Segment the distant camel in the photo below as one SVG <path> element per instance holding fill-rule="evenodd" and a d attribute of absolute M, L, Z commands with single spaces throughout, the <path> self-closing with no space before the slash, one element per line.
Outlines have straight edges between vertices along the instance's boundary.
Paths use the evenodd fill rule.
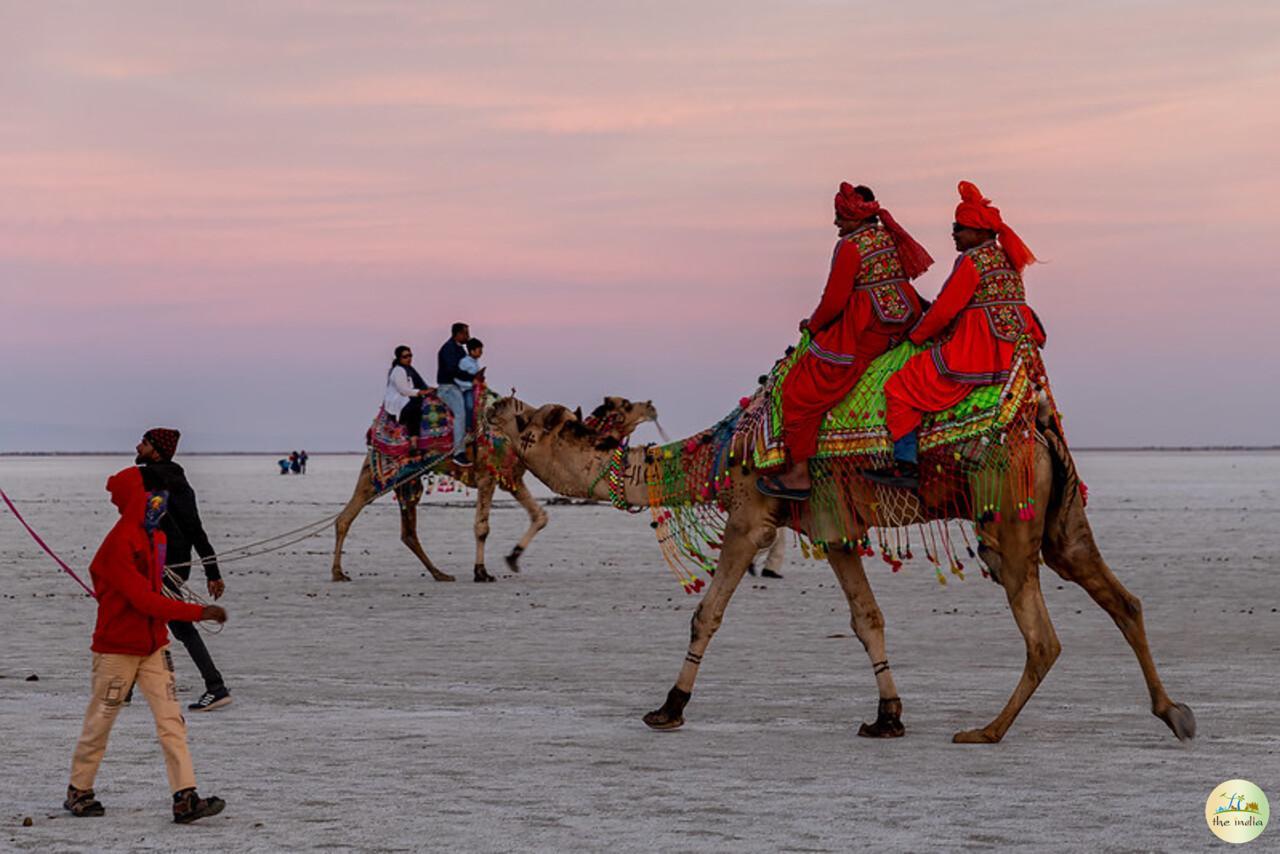
<path fill-rule="evenodd" d="M 531 494 L 523 481 L 525 468 L 518 458 L 510 461 L 509 470 L 499 477 L 494 441 L 475 442 L 474 465 L 468 469 L 459 469 L 446 457 L 431 469 L 433 473 L 450 475 L 477 489 L 475 522 L 476 554 L 474 568 L 474 582 L 490 582 L 496 579 L 485 570 L 485 543 L 490 530 L 489 518 L 494 490 L 499 486 L 513 496 L 529 514 L 530 526 L 505 560 L 512 572 L 519 572 L 519 558 L 539 531 L 547 524 L 547 514 Z M 620 440 L 630 435 L 641 422 L 657 420 L 657 413 L 650 401 L 634 402 L 618 397 L 607 397 L 585 421 L 602 433 Z M 343 545 L 351 525 L 362 509 L 379 496 L 373 482 L 369 458 L 367 454 L 351 498 L 335 522 L 335 546 L 332 565 L 332 580 L 336 582 L 350 581 L 341 564 Z M 418 558 L 436 581 L 455 581 L 454 577 L 437 568 L 423 549 L 417 533 L 417 505 L 424 492 L 420 476 L 396 487 L 401 517 L 401 540 Z"/>
<path fill-rule="evenodd" d="M 998 743 L 1057 658 L 1061 648 L 1042 596 L 1039 577 L 1040 557 L 1063 578 L 1079 584 L 1111 616 L 1135 652 L 1149 691 L 1153 711 L 1181 741 L 1195 736 L 1195 718 L 1189 706 L 1171 701 L 1160 679 L 1147 643 L 1140 601 L 1120 583 L 1101 556 L 1085 514 L 1075 465 L 1064 441 L 1042 407 L 1034 450 L 1034 506 L 1045 510 L 1028 521 L 1009 513 L 981 526 L 981 555 L 1003 587 L 1026 647 L 1026 665 L 1015 689 L 1001 712 L 985 726 L 956 733 L 953 740 L 962 743 Z M 532 411 L 509 397 L 494 404 L 489 411 L 490 426 L 509 439 L 529 471 L 558 493 L 636 506 L 650 505 L 646 448 L 614 449 L 573 427 L 573 415 L 560 405 L 547 405 Z M 794 518 L 784 502 L 760 495 L 750 461 L 731 466 L 728 482 L 717 494 L 728 515 L 714 578 L 692 617 L 691 637 L 680 673 L 663 706 L 643 717 L 653 729 L 678 729 L 708 644 L 721 623 L 727 604 L 755 554 L 772 543 L 778 530 Z M 871 660 L 879 692 L 877 721 L 862 726 L 858 734 L 870 737 L 903 736 L 902 707 L 885 652 L 884 621 L 856 549 L 831 548 L 826 554 L 852 611 L 852 626 Z M 879 519 L 889 525 L 915 524 L 929 519 L 922 503 L 906 492 L 888 520 L 886 506 L 873 507 L 875 492 L 870 487 L 854 489 L 847 519 Z M 1014 484 L 1007 481 L 1001 485 L 1006 506 L 1011 506 Z M 612 465 L 622 476 L 601 477 Z"/>

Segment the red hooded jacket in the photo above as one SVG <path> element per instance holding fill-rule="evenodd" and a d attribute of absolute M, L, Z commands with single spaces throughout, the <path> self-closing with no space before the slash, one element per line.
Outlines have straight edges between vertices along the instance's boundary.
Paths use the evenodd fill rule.
<path fill-rule="evenodd" d="M 199 621 L 203 611 L 202 606 L 173 600 L 161 594 L 165 535 L 158 530 L 149 534 L 144 527 L 148 493 L 144 486 L 140 469 L 129 467 L 110 477 L 105 485 L 122 517 L 108 534 L 89 566 L 98 604 L 97 620 L 91 648 L 96 653 L 148 656 L 168 643 L 167 621 Z"/>

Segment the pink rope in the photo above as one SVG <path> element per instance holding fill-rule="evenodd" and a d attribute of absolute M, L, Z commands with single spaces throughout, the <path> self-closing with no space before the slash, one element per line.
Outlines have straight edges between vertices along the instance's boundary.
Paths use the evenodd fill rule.
<path fill-rule="evenodd" d="M 52 550 L 32 528 L 22 516 L 4 491 L 0 488 L 0 496 L 13 514 L 42 549 L 91 596 L 96 597 L 94 591 L 56 554 Z"/>

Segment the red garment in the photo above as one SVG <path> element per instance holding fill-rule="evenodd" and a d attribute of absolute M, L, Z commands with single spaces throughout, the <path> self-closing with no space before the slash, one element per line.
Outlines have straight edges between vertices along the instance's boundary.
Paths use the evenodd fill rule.
<path fill-rule="evenodd" d="M 842 182 L 834 199 L 836 215 L 840 221 L 859 222 L 877 215 L 894 240 L 899 262 L 907 278 L 914 280 L 924 273 L 933 263 L 932 257 L 878 202 L 865 200 L 848 182 Z"/>
<path fill-rule="evenodd" d="M 996 232 L 1000 244 L 1017 272 L 1023 271 L 1025 267 L 1037 260 L 1031 251 L 1012 229 L 1003 221 L 998 208 L 994 207 L 975 185 L 967 181 L 961 181 L 957 187 L 962 200 L 958 205 L 955 212 L 955 222 L 961 225 Z"/>
<path fill-rule="evenodd" d="M 1026 305 L 1022 277 L 1014 270 L 1003 250 L 990 241 L 961 255 L 933 305 L 911 332 L 910 339 L 919 345 L 932 338 L 938 340 L 932 348 L 909 359 L 886 383 L 886 415 L 891 436 L 895 441 L 918 427 L 923 413 L 944 410 L 960 402 L 977 385 L 1001 384 L 1008 378 L 1017 341 L 1028 333 L 1039 347 L 1045 343 L 1045 335 L 1032 310 Z"/>
<path fill-rule="evenodd" d="M 880 225 L 867 225 L 845 236 L 837 245 L 822 300 L 809 319 L 810 346 L 790 370 L 782 386 L 783 440 L 793 463 L 808 460 L 816 453 L 818 433 L 824 414 L 849 394 L 871 361 L 889 349 L 920 313 L 919 297 L 903 273 L 892 235 Z"/>
<path fill-rule="evenodd" d="M 203 610 L 201 606 L 170 599 L 161 593 L 165 536 L 160 530 L 148 533 L 143 526 L 148 495 L 139 468 L 129 467 L 108 478 L 107 489 L 121 516 L 104 540 L 89 567 L 99 606 L 91 649 L 96 653 L 147 656 L 168 643 L 167 621 L 194 622 L 200 620 Z"/>

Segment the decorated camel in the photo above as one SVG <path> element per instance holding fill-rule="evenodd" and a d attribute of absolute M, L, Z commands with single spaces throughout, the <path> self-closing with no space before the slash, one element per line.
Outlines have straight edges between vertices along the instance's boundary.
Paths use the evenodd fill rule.
<path fill-rule="evenodd" d="M 677 678 L 662 707 L 643 716 L 646 725 L 663 731 L 680 727 L 705 652 L 751 559 L 787 527 L 798 530 L 805 549 L 828 559 L 848 602 L 854 630 L 870 659 L 879 694 L 877 720 L 860 728 L 862 737 L 903 736 L 902 707 L 886 654 L 883 617 L 867 578 L 861 557 L 879 554 L 896 571 L 917 547 L 932 562 L 944 584 L 943 562 L 954 575 L 963 575 L 962 553 L 954 531 L 957 519 L 972 524 L 984 572 L 1002 586 L 1026 647 L 1025 669 L 1004 708 L 987 725 L 955 733 L 955 743 L 998 743 L 1058 657 L 1061 647 L 1041 593 L 1040 560 L 1062 577 L 1080 585 L 1113 619 L 1137 656 L 1154 711 L 1181 741 L 1194 737 L 1196 726 L 1191 708 L 1170 699 L 1159 677 L 1146 637 L 1140 601 L 1120 583 L 1100 554 L 1084 509 L 1086 496 L 1035 353 L 1028 349 L 1003 387 L 996 386 L 927 421 L 921 432 L 922 480 L 918 492 L 873 484 L 860 473 L 885 462 L 892 450 L 883 423 L 883 379 L 918 349 L 907 343 L 876 361 L 847 401 L 829 415 L 813 466 L 813 497 L 800 504 L 765 497 L 756 489 L 757 472 L 781 462 L 777 429 L 781 364 L 767 386 L 716 425 L 680 442 L 632 449 L 610 438 L 582 434 L 569 410 L 553 404 L 531 410 L 509 397 L 490 407 L 490 425 L 513 443 L 527 469 L 560 495 L 608 500 L 619 508 L 648 509 L 664 553 L 690 593 L 701 591 L 703 580 L 682 567 L 697 565 L 713 578 L 692 618 L 690 642 Z M 919 532 L 913 548 L 910 527 Z"/>
<path fill-rule="evenodd" d="M 523 480 L 525 468 L 504 438 L 482 430 L 472 445 L 474 465 L 463 469 L 456 467 L 445 452 L 415 459 L 381 456 L 372 443 L 360 471 L 353 495 L 335 522 L 335 545 L 332 567 L 333 582 L 351 581 L 341 566 L 342 549 L 351 525 L 362 509 L 386 491 L 394 490 L 400 509 L 401 539 L 436 581 L 454 581 L 455 577 L 440 570 L 426 553 L 417 534 L 417 506 L 424 492 L 422 478 L 431 475 L 448 475 L 476 489 L 474 582 L 491 582 L 496 579 L 486 570 L 485 551 L 493 493 L 498 486 L 513 496 L 529 515 L 529 527 L 504 560 L 511 571 L 519 573 L 519 558 L 548 520 L 547 514 L 531 494 Z M 656 421 L 657 413 L 650 401 L 634 402 L 618 397 L 609 397 L 584 420 L 579 409 L 575 417 L 596 435 L 613 437 L 615 442 L 626 439 L 643 421 Z"/>

